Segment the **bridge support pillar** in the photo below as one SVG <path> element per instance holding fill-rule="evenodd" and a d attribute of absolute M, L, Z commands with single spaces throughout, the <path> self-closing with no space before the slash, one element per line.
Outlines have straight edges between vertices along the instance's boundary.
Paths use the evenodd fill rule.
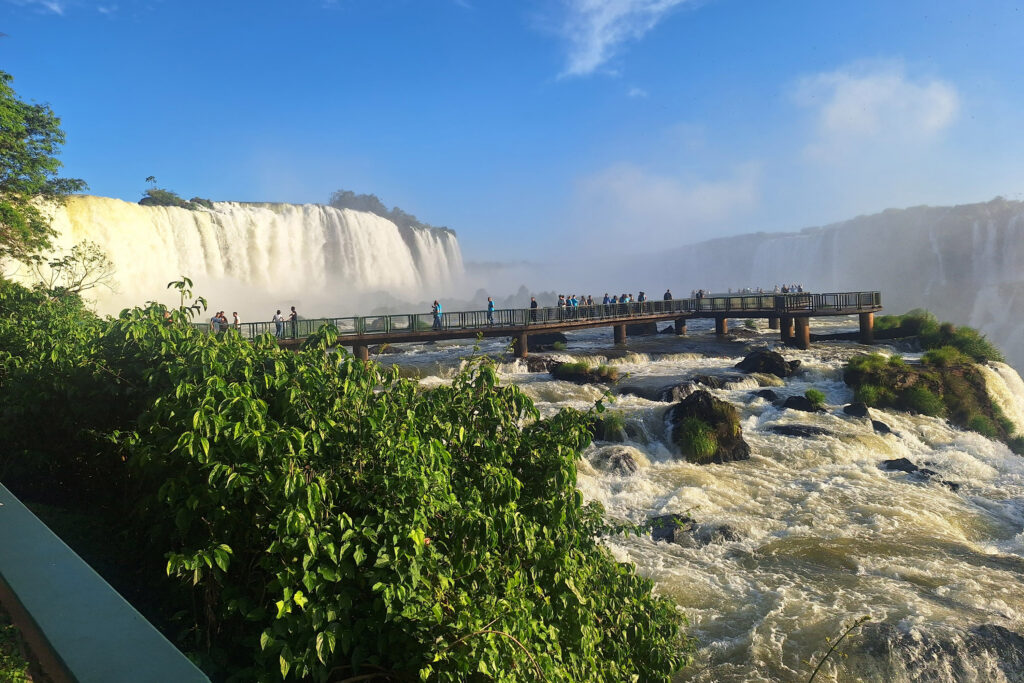
<path fill-rule="evenodd" d="M 810 338 L 809 317 L 795 317 L 795 325 L 796 329 L 795 336 L 795 343 L 798 348 L 806 350 L 810 348 Z"/>
<path fill-rule="evenodd" d="M 715 333 L 720 336 L 728 333 L 728 319 L 723 316 L 715 318 Z"/>
<path fill-rule="evenodd" d="M 526 358 L 528 354 L 528 334 L 522 331 L 513 341 L 514 354 L 516 358 Z"/>
<path fill-rule="evenodd" d="M 687 332 L 687 318 L 677 318 L 674 322 L 674 326 L 675 334 L 679 336 L 685 335 Z"/>
<path fill-rule="evenodd" d="M 768 316 L 768 328 L 772 330 L 780 330 L 780 322 L 778 316 Z"/>
<path fill-rule="evenodd" d="M 357 344 L 353 346 L 353 355 L 360 360 L 365 362 L 369 360 L 369 350 L 367 345 Z"/>
<path fill-rule="evenodd" d="M 781 318 L 780 340 L 784 343 L 792 341 L 794 334 L 793 328 L 794 324 L 793 317 L 784 315 Z"/>
<path fill-rule="evenodd" d="M 622 345 L 626 344 L 626 324 L 618 324 L 613 326 L 614 341 L 615 345 Z"/>
<path fill-rule="evenodd" d="M 859 313 L 859 320 L 860 342 L 869 345 L 874 343 L 873 328 L 874 320 L 874 316 L 873 312 Z"/>

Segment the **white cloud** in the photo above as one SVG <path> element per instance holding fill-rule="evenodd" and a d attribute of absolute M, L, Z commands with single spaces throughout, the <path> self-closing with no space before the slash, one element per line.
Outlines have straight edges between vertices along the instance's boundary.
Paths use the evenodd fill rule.
<path fill-rule="evenodd" d="M 648 97 L 649 93 L 645 89 L 637 87 L 631 87 L 627 92 L 627 96 L 631 98 L 644 98 Z"/>
<path fill-rule="evenodd" d="M 797 85 L 794 95 L 797 103 L 812 110 L 815 121 L 814 138 L 805 150 L 807 156 L 816 160 L 837 161 L 870 149 L 926 145 L 956 121 L 959 108 L 959 98 L 956 88 L 948 82 L 932 78 L 913 79 L 907 76 L 904 66 L 898 62 L 863 62 L 835 71 L 803 78 Z"/>
<path fill-rule="evenodd" d="M 653 28 L 672 10 L 692 0 L 564 0 L 566 15 L 559 32 L 570 44 L 568 63 L 562 76 L 578 76 L 591 74 L 613 57 L 625 42 L 640 39 Z"/>
<path fill-rule="evenodd" d="M 51 12 L 63 16 L 65 7 L 63 3 L 58 0 L 8 0 L 10 3 L 21 6 L 36 6 L 45 11 Z"/>
<path fill-rule="evenodd" d="M 717 179 L 708 179 L 654 172 L 632 163 L 617 163 L 580 181 L 577 189 L 578 215 L 588 234 L 606 237 L 625 248 L 634 238 L 641 237 L 644 248 L 649 249 L 654 239 L 668 246 L 675 246 L 715 236 L 721 232 L 734 232 L 740 227 L 732 223 L 757 207 L 760 201 L 760 166 L 754 162 L 736 166 L 728 177 Z M 623 243 L 620 238 L 629 238 Z"/>

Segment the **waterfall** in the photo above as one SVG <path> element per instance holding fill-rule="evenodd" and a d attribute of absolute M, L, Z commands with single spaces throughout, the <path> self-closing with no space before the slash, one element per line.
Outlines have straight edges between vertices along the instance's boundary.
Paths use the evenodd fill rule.
<path fill-rule="evenodd" d="M 53 214 L 58 246 L 65 249 L 82 240 L 94 241 L 106 251 L 116 267 L 114 291 L 96 290 L 93 301 L 100 312 L 109 313 L 150 300 L 171 301 L 165 285 L 185 274 L 194 281 L 196 293 L 207 297 L 212 309 L 238 310 L 246 320 L 268 320 L 275 309 L 297 304 L 301 313 L 310 317 L 362 312 L 380 298 L 397 297 L 419 301 L 448 293 L 463 274 L 462 256 L 455 235 L 449 230 L 399 229 L 393 222 L 373 214 L 319 205 L 267 204 L 216 202 L 212 210 L 189 210 L 173 207 L 148 207 L 103 197 L 74 196 Z"/>
<path fill-rule="evenodd" d="M 741 287 L 763 287 L 769 290 L 776 284 L 799 283 L 812 292 L 880 289 L 887 313 L 902 313 L 914 308 L 927 308 L 943 320 L 976 327 L 1003 349 L 1013 366 L 1024 370 L 1024 202 L 996 199 L 991 202 L 952 207 L 918 207 L 894 210 L 793 233 L 757 233 L 702 242 L 657 258 L 662 270 L 683 278 L 678 287 L 709 287 L 719 291 Z"/>

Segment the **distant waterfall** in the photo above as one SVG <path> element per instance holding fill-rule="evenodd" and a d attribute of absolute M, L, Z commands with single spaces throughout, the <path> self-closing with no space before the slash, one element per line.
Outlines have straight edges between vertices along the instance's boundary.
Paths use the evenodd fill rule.
<path fill-rule="evenodd" d="M 884 212 L 794 233 L 757 233 L 702 242 L 660 257 L 663 269 L 683 275 L 681 285 L 724 291 L 730 287 L 770 287 L 796 282 L 813 291 L 881 290 L 886 313 L 902 313 L 913 308 L 927 308 L 941 319 L 978 328 L 1000 347 L 1017 370 L 1024 370 L 1024 202 L 996 199 L 991 202 L 951 207 L 918 207 Z"/>
<path fill-rule="evenodd" d="M 308 317 L 363 312 L 374 302 L 395 298 L 419 301 L 448 293 L 463 275 L 462 255 L 454 233 L 444 230 L 401 230 L 392 222 L 373 214 L 318 205 L 215 203 L 213 211 L 143 206 L 107 198 L 77 195 L 55 212 L 54 223 L 59 245 L 66 248 L 82 240 L 96 241 L 116 264 L 116 292 L 97 292 L 96 305 L 102 313 L 116 313 L 120 308 L 153 300 L 169 301 L 166 284 L 184 274 L 194 280 L 196 293 L 208 297 L 212 309 L 238 310 L 247 320 L 268 320 L 275 309 L 295 305 Z"/>

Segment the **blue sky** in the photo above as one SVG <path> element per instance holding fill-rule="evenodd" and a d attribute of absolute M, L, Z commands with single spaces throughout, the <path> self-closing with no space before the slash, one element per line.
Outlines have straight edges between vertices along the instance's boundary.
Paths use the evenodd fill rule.
<path fill-rule="evenodd" d="M 667 0 L 372 0 L 206 0 L 0 0 L 0 68 L 12 74 L 21 97 L 52 104 L 66 129 L 65 173 L 88 181 L 91 193 L 137 201 L 149 175 L 186 197 L 197 195 L 217 200 L 323 202 L 338 187 L 377 195 L 426 221 L 456 228 L 468 260 L 546 260 L 553 247 L 591 253 L 654 251 L 716 236 L 807 227 L 893 207 L 985 201 L 997 195 L 1024 200 L 1024 2 L 1003 2 Z"/>

